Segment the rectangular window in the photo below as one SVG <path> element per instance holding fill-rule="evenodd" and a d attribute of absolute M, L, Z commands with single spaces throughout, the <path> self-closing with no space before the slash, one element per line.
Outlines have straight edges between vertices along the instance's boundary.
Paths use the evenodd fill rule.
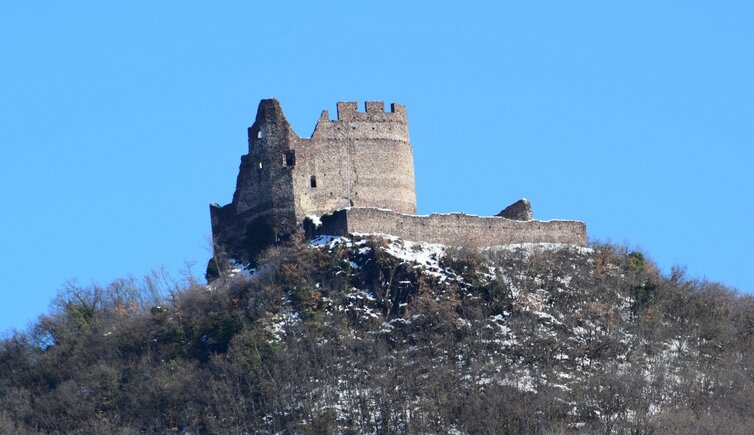
<path fill-rule="evenodd" d="M 317 184 L 316 177 L 313 175 L 310 180 L 310 185 L 312 188 L 316 188 L 317 186 Z"/>
<path fill-rule="evenodd" d="M 289 150 L 285 152 L 284 156 L 284 160 L 285 166 L 290 167 L 295 166 L 295 151 L 291 150 Z"/>

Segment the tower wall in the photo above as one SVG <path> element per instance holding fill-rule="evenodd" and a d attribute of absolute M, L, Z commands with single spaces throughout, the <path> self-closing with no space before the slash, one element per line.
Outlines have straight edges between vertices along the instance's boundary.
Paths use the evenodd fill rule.
<path fill-rule="evenodd" d="M 311 138 L 298 141 L 296 151 L 298 165 L 293 171 L 293 184 L 297 215 L 299 219 L 312 214 L 320 215 L 341 208 L 353 206 L 386 208 L 405 213 L 416 213 L 416 199 L 412 148 L 410 144 L 405 107 L 394 104 L 387 113 L 382 102 L 366 102 L 364 112 L 358 111 L 356 103 L 340 102 L 338 106 L 337 120 L 330 120 L 326 111 L 321 116 Z M 316 182 L 316 187 L 312 186 L 312 179 Z"/>
<path fill-rule="evenodd" d="M 210 210 L 212 223 L 213 243 L 224 251 L 232 258 L 243 261 L 250 261 L 258 250 L 281 237 L 292 233 L 300 223 L 296 218 L 292 178 L 291 172 L 280 163 L 279 156 L 292 147 L 298 138 L 292 130 L 277 100 L 271 99 L 260 101 L 255 122 L 248 129 L 248 154 L 242 156 L 232 203 L 222 207 L 212 204 Z"/>

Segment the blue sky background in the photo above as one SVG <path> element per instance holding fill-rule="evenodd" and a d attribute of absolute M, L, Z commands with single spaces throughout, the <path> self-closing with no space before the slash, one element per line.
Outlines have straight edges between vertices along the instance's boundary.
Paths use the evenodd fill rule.
<path fill-rule="evenodd" d="M 130 274 L 140 276 L 161 265 L 178 277 L 187 263 L 201 277 L 208 257 L 209 202 L 228 203 L 232 197 L 240 156 L 246 152 L 246 132 L 261 98 L 277 96 L 298 135 L 309 136 L 321 111 L 341 100 L 382 100 L 407 104 L 415 159 L 419 213 L 458 211 L 491 215 L 522 196 L 531 199 L 536 217 L 585 220 L 591 238 L 639 246 L 666 271 L 674 264 L 686 265 L 691 276 L 719 281 L 747 292 L 754 291 L 751 263 L 754 182 L 754 1 L 678 1 L 486 2 L 300 2 L 96 1 L 54 2 L 10 1 L 0 3 L 0 252 L 1 278 L 0 330 L 22 328 L 46 310 L 53 295 L 68 280 L 105 283 Z"/>

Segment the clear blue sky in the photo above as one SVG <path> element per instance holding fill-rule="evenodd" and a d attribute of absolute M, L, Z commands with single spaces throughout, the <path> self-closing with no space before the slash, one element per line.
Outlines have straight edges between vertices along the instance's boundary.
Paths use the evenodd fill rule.
<path fill-rule="evenodd" d="M 323 107 L 333 111 L 337 100 L 382 100 L 407 104 L 415 159 L 419 212 L 458 211 L 490 215 L 522 196 L 531 199 L 536 217 L 585 220 L 591 238 L 638 245 L 666 271 L 674 264 L 686 265 L 691 276 L 719 281 L 748 292 L 754 291 L 751 269 L 754 207 L 754 1 L 596 1 L 452 2 L 305 2 L 91 1 L 57 2 L 7 1 L 0 4 L 0 186 L 1 278 L 0 330 L 22 327 L 48 309 L 49 301 L 66 280 L 104 283 L 129 274 L 140 276 L 161 265 L 178 276 L 187 261 L 201 277 L 208 257 L 209 202 L 228 203 L 232 197 L 240 156 L 246 151 L 246 132 L 261 98 L 277 96 L 298 134 L 309 136 Z"/>

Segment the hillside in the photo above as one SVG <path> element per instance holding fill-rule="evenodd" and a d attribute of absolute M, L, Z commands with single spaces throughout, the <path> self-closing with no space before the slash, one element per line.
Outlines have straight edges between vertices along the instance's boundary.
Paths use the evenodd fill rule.
<path fill-rule="evenodd" d="M 178 285 L 157 273 L 143 280 L 124 279 L 103 288 L 69 286 L 32 330 L 6 338 L 0 345 L 0 433 L 11 433 L 462 433 L 749 433 L 754 425 L 754 301 L 718 284 L 687 279 L 678 267 L 665 277 L 643 254 L 605 243 L 582 249 L 565 245 L 521 245 L 479 251 L 372 237 L 324 238 L 308 243 L 297 241 L 263 251 L 255 271 L 233 266 L 207 287 L 189 277 Z"/>

